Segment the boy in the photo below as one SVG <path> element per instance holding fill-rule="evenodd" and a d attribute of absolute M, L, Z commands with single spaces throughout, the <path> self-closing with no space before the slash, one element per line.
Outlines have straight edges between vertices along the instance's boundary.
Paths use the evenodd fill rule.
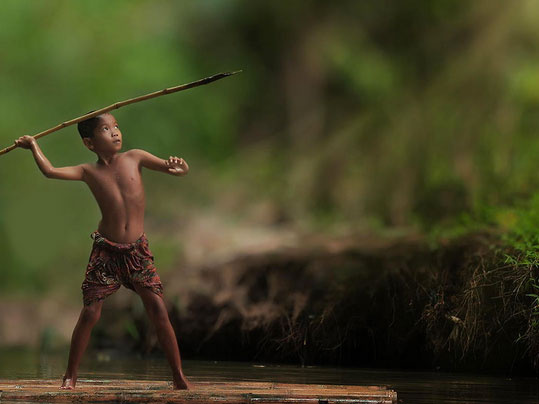
<path fill-rule="evenodd" d="M 97 163 L 57 168 L 52 166 L 32 136 L 23 136 L 15 141 L 15 145 L 31 150 L 38 167 L 47 178 L 84 181 L 88 185 L 100 208 L 102 217 L 97 229 L 91 236 L 94 240 L 91 254 L 82 286 L 84 304 L 72 336 L 68 365 L 60 388 L 67 389 L 75 388 L 79 363 L 87 346 L 91 331 L 100 316 L 103 300 L 118 289 L 121 284 L 135 291 L 141 297 L 148 315 L 155 327 L 160 344 L 172 369 L 174 389 L 186 389 L 193 388 L 183 373 L 177 341 L 162 296 L 162 286 L 154 265 L 154 261 L 143 229 L 145 200 L 141 171 L 143 167 L 177 176 L 186 175 L 190 168 L 182 158 L 170 156 L 168 160 L 163 160 L 143 150 L 133 149 L 119 154 L 122 144 L 122 135 L 117 122 L 112 114 L 106 113 L 78 123 L 78 130 L 86 147 L 98 155 Z"/>

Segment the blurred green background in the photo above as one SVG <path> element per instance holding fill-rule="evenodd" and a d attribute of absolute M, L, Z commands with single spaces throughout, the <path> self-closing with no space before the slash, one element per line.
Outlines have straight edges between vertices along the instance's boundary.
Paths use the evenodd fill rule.
<path fill-rule="evenodd" d="M 243 69 L 243 73 L 203 87 L 125 107 L 115 112 L 124 135 L 124 149 L 141 148 L 165 158 L 172 154 L 185 158 L 192 170 L 187 177 L 178 178 L 145 171 L 147 198 L 147 231 L 159 268 L 165 275 L 177 270 L 193 253 L 189 241 L 201 244 L 199 256 L 218 247 L 208 235 L 221 234 L 238 245 L 250 243 L 253 229 L 279 237 L 280 232 L 336 234 L 393 230 L 431 234 L 476 226 L 514 227 L 518 221 L 513 209 L 533 203 L 539 180 L 537 170 L 539 111 L 539 1 L 523 0 L 509 2 L 475 1 L 417 1 L 384 2 L 292 0 L 286 2 L 237 0 L 189 1 L 135 0 L 50 1 L 4 0 L 0 3 L 0 140 L 4 148 L 22 134 L 34 134 L 69 119 L 118 101 L 222 72 Z M 91 246 L 90 233 L 95 230 L 101 215 L 85 184 L 43 178 L 28 151 L 18 149 L 0 158 L 0 254 L 2 258 L 0 293 L 4 297 L 53 295 L 79 302 L 81 282 Z M 56 167 L 96 160 L 83 145 L 74 126 L 39 140 L 44 152 Z"/>

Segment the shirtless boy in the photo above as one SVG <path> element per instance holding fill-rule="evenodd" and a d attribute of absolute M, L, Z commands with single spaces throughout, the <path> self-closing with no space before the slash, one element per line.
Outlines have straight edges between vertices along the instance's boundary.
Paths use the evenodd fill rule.
<path fill-rule="evenodd" d="M 169 319 L 162 295 L 162 286 L 154 265 L 154 261 L 143 230 L 145 198 L 141 174 L 142 167 L 178 176 L 186 175 L 190 168 L 182 158 L 172 156 L 166 161 L 143 150 L 135 149 L 120 153 L 122 145 L 122 134 L 113 115 L 106 113 L 79 123 L 78 130 L 86 147 L 95 153 L 98 159 L 95 163 L 57 168 L 52 166 L 32 136 L 22 136 L 14 142 L 17 146 L 31 150 L 38 167 L 47 178 L 85 181 L 99 205 L 102 217 L 97 229 L 91 236 L 94 240 L 91 254 L 82 286 L 84 304 L 73 332 L 67 369 L 63 378 L 62 389 L 72 389 L 76 386 L 78 366 L 88 343 L 92 328 L 99 319 L 104 299 L 118 289 L 121 284 L 135 291 L 141 298 L 150 319 L 155 327 L 159 342 L 172 369 L 174 389 L 188 389 L 192 387 L 183 373 L 177 340 Z"/>

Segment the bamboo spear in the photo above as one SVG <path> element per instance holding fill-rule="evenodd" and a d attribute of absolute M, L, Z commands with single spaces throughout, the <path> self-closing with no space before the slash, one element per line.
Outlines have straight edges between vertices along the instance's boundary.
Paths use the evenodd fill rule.
<path fill-rule="evenodd" d="M 37 139 L 64 128 L 77 123 L 94 117 L 115 109 L 134 103 L 161 96 L 207 84 L 212 82 L 241 72 L 241 69 L 239 71 L 220 73 L 192 82 L 168 88 L 130 99 L 115 103 L 111 105 L 65 122 L 32 136 Z M 0 156 L 18 147 L 14 144 L 0 151 Z"/>

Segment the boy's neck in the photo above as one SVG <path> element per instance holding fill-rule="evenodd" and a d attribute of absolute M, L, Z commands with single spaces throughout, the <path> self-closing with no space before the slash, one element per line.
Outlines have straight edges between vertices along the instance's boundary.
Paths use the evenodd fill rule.
<path fill-rule="evenodd" d="M 111 154 L 107 154 L 99 152 L 96 152 L 98 159 L 97 163 L 100 164 L 107 166 L 111 164 L 116 158 L 117 157 L 117 153 L 115 152 Z"/>

